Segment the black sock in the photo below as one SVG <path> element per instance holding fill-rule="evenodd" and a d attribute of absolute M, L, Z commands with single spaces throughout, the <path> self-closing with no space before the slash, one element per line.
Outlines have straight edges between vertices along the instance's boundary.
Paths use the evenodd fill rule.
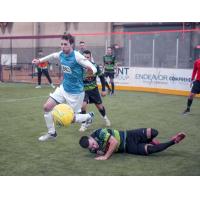
<path fill-rule="evenodd" d="M 83 110 L 82 109 L 81 114 L 86 114 L 86 112 L 87 111 Z"/>
<path fill-rule="evenodd" d="M 99 109 L 100 114 L 104 117 L 106 114 L 105 108 L 103 106 L 103 109 Z"/>
<path fill-rule="evenodd" d="M 105 84 L 109 91 L 111 91 L 110 87 L 107 81 L 106 80 Z"/>
<path fill-rule="evenodd" d="M 150 154 L 162 151 L 166 149 L 172 145 L 176 144 L 175 143 L 174 141 L 170 141 L 168 142 L 159 144 L 152 146 L 153 145 L 148 145 L 147 150 L 148 154 Z"/>
<path fill-rule="evenodd" d="M 111 83 L 112 89 L 112 93 L 114 93 L 114 82 Z"/>
<path fill-rule="evenodd" d="M 189 99 L 188 97 L 187 105 L 187 109 L 190 109 L 191 105 L 192 105 L 193 99 Z"/>

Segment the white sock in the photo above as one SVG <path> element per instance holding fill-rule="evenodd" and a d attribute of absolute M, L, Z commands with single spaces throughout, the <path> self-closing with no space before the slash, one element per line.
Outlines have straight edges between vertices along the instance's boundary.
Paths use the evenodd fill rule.
<path fill-rule="evenodd" d="M 48 131 L 48 133 L 50 133 L 54 134 L 55 132 L 55 128 L 52 114 L 50 113 L 52 112 L 45 112 L 44 116 L 46 124 Z"/>
<path fill-rule="evenodd" d="M 106 121 L 108 119 L 106 115 L 103 117 Z"/>
<path fill-rule="evenodd" d="M 88 114 L 75 114 L 75 122 L 77 123 L 81 123 L 86 121 L 87 119 L 91 117 L 91 115 L 87 113 Z"/>

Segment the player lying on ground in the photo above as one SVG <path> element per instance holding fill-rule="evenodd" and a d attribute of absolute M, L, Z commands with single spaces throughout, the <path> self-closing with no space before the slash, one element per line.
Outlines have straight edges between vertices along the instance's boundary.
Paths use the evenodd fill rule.
<path fill-rule="evenodd" d="M 104 129 L 98 129 L 93 132 L 90 136 L 82 136 L 79 142 L 81 147 L 89 149 L 89 151 L 98 155 L 95 159 L 98 160 L 107 160 L 112 154 L 116 152 L 121 153 L 126 153 L 140 155 L 148 155 L 154 153 L 160 152 L 164 150 L 173 145 L 178 143 L 186 137 L 185 133 L 183 132 L 178 133 L 174 136 L 167 142 L 161 143 L 154 138 L 158 135 L 158 130 L 151 128 L 143 128 L 124 131 L 121 131 L 103 128 Z"/>

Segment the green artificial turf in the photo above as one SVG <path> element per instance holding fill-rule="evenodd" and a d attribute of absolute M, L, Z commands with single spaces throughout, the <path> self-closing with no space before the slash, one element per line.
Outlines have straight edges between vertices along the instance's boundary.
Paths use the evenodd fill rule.
<path fill-rule="evenodd" d="M 81 148 L 78 143 L 79 139 L 82 135 L 89 135 L 92 130 L 105 126 L 103 120 L 93 104 L 88 107 L 88 111 L 95 111 L 95 121 L 85 133 L 79 133 L 80 124 L 73 124 L 68 128 L 61 128 L 57 129 L 58 136 L 56 141 L 39 142 L 38 137 L 46 131 L 43 115 L 43 104 L 48 97 L 49 93 L 53 91 L 51 87 L 46 86 L 41 89 L 35 89 L 33 84 L 20 84 L 0 83 L 0 175 L 19 176 L 51 176 L 55 175 L 62 176 L 102 175 L 104 176 L 111 175 L 126 176 L 147 175 L 151 176 L 160 175 L 180 175 L 184 176 L 189 175 L 200 175 L 200 149 L 199 145 L 200 141 L 200 103 L 199 99 L 195 99 L 192 106 L 192 110 L 190 115 L 186 116 L 180 114 L 185 109 L 187 97 L 167 95 L 151 93 L 138 92 L 116 91 L 116 96 L 107 96 L 103 98 L 103 102 L 106 108 L 107 114 L 111 121 L 112 126 L 110 127 L 122 130 L 144 127 L 151 127 L 159 130 L 159 134 L 157 138 L 163 142 L 169 140 L 169 138 L 179 131 L 185 131 L 188 135 L 181 143 L 173 146 L 162 152 L 148 156 L 142 156 L 123 154 L 114 154 L 108 161 L 96 161 L 93 155 L 86 150 Z"/>

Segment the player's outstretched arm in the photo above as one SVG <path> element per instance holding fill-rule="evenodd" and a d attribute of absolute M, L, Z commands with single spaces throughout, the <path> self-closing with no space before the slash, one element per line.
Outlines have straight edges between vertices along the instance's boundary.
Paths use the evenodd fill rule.
<path fill-rule="evenodd" d="M 118 143 L 118 141 L 112 136 L 111 136 L 108 142 L 109 147 L 106 153 L 105 154 L 105 155 L 94 158 L 97 160 L 107 160 L 115 151 L 117 147 Z"/>
<path fill-rule="evenodd" d="M 55 52 L 57 53 L 53 53 L 51 54 L 46 56 L 39 59 L 40 62 L 45 62 L 50 60 L 57 59 L 59 58 L 59 54 L 62 52 Z"/>
<path fill-rule="evenodd" d="M 37 65 L 42 62 L 48 61 L 52 59 L 56 59 L 59 58 L 59 53 L 61 52 L 55 52 L 57 53 L 53 53 L 51 54 L 46 56 L 39 59 L 35 58 L 32 60 L 32 64 L 36 64 Z"/>

